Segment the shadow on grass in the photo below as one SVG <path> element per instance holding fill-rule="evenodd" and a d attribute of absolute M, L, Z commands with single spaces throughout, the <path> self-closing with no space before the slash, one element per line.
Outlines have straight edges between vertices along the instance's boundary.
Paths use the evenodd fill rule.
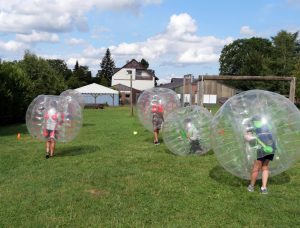
<path fill-rule="evenodd" d="M 235 187 L 246 186 L 249 184 L 249 180 L 244 180 L 234 176 L 228 172 L 222 167 L 218 165 L 216 166 L 210 170 L 209 175 L 211 178 L 220 183 L 226 185 Z M 268 181 L 269 184 L 278 185 L 286 184 L 286 183 L 290 182 L 290 176 L 285 172 L 273 177 L 270 177 Z M 261 185 L 261 180 L 258 180 L 257 183 Z"/>
<path fill-rule="evenodd" d="M 218 165 L 216 166 L 210 170 L 209 175 L 210 177 L 221 184 L 224 184 L 230 186 L 236 187 L 245 186 L 247 185 L 249 181 L 245 180 L 239 178 L 234 176 L 228 172 L 222 167 Z"/>
<path fill-rule="evenodd" d="M 191 154 L 179 155 L 174 153 L 167 148 L 168 149 L 163 150 L 165 151 L 165 153 L 181 157 L 193 157 L 191 156 L 197 157 L 201 157 L 210 156 L 214 155 L 214 154 L 213 150 L 209 150 L 207 153 L 203 154 Z M 163 142 L 163 141 L 164 140 L 160 141 Z"/>
<path fill-rule="evenodd" d="M 83 127 L 87 127 L 94 126 L 96 125 L 92 123 L 83 123 Z"/>
<path fill-rule="evenodd" d="M 145 138 L 144 142 L 148 142 L 153 143 L 154 139 L 154 137 L 152 136 Z M 159 137 L 159 139 L 158 139 L 160 143 L 163 143 L 163 141 L 164 143 L 163 138 Z"/>
<path fill-rule="evenodd" d="M 166 153 L 173 156 L 179 157 L 179 155 L 173 153 L 168 149 L 163 150 L 166 152 L 164 153 Z"/>
<path fill-rule="evenodd" d="M 99 146 L 87 145 L 82 145 L 80 146 L 73 146 L 62 148 L 57 150 L 56 156 L 60 157 L 67 156 L 75 156 L 83 154 L 91 153 L 95 152 L 101 148 Z"/>
<path fill-rule="evenodd" d="M 270 177 L 268 181 L 268 183 L 272 184 L 273 185 L 280 185 L 285 184 L 290 182 L 290 176 L 285 172 L 282 173 L 273 177 Z"/>

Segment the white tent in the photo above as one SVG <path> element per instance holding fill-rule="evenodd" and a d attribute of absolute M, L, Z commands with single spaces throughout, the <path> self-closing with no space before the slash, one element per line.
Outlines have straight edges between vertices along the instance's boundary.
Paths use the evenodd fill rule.
<path fill-rule="evenodd" d="M 117 95 L 118 97 L 119 92 L 116 90 L 111 89 L 107 87 L 94 83 L 78 88 L 74 90 L 83 94 L 90 95 L 94 97 L 95 104 L 96 104 L 96 100 L 98 96 L 105 95 L 109 95 L 112 97 L 113 101 L 113 106 L 115 105 L 114 102 L 114 96 Z"/>

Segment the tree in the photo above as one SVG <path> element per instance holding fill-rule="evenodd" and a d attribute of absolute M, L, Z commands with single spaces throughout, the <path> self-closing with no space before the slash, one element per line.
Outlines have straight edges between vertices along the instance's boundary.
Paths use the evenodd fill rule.
<path fill-rule="evenodd" d="M 73 70 L 72 75 L 68 81 L 67 80 L 68 87 L 72 89 L 80 87 L 91 83 L 92 82 L 92 78 L 91 71 L 90 72 L 88 66 L 80 66 L 77 60 Z"/>
<path fill-rule="evenodd" d="M 140 61 L 141 65 L 144 65 L 142 66 L 146 68 L 144 69 L 148 69 L 149 65 L 149 63 L 144 59 L 143 59 Z"/>
<path fill-rule="evenodd" d="M 57 71 L 58 73 L 62 74 L 66 82 L 72 75 L 72 72 L 68 67 L 64 60 L 58 59 L 47 59 L 47 61 L 53 69 Z M 78 62 L 77 63 L 78 65 Z"/>
<path fill-rule="evenodd" d="M 33 86 L 31 93 L 33 98 L 41 94 L 59 94 L 66 89 L 66 85 L 62 74 L 59 73 L 54 69 L 50 66 L 49 62 L 42 58 L 38 57 L 34 54 L 33 54 L 26 50 L 23 60 L 19 61 L 19 65 L 24 71 L 32 82 Z"/>
<path fill-rule="evenodd" d="M 78 70 L 79 68 L 79 64 L 77 59 L 74 67 L 73 72 Z"/>
<path fill-rule="evenodd" d="M 239 39 L 228 45 L 226 45 L 223 49 L 219 60 L 220 64 L 220 74 L 223 75 L 258 75 L 266 75 L 270 73 L 272 69 L 269 69 L 269 62 L 272 55 L 273 49 L 272 44 L 269 40 L 261 38 L 253 38 L 249 39 Z"/>
<path fill-rule="evenodd" d="M 91 70 L 90 72 L 88 66 L 79 66 L 78 71 L 77 69 L 74 73 L 76 78 L 80 81 L 82 85 L 85 85 L 91 83 L 92 78 L 91 74 Z"/>
<path fill-rule="evenodd" d="M 297 63 L 295 64 L 295 68 L 293 72 L 293 76 L 296 77 L 296 95 L 295 93 L 297 99 L 296 100 L 297 103 L 299 103 L 300 101 L 299 97 L 300 99 L 300 58 L 299 58 Z"/>
<path fill-rule="evenodd" d="M 274 50 L 274 55 L 272 67 L 273 70 L 275 75 L 282 76 L 291 76 L 294 70 L 300 55 L 300 44 L 298 40 L 297 41 L 298 33 L 299 32 L 293 33 L 289 33 L 283 30 L 276 35 L 276 36 L 271 38 L 272 40 L 275 51 Z"/>
<path fill-rule="evenodd" d="M 31 92 L 33 88 L 33 84 L 30 80 L 26 73 L 23 69 L 19 67 L 17 63 L 9 62 L 0 63 L 0 104 L 2 108 L 0 110 L 0 123 L 6 124 L 11 123 L 17 122 L 24 121 L 27 108 L 32 99 Z"/>
<path fill-rule="evenodd" d="M 100 81 L 107 81 L 109 86 L 111 85 L 112 77 L 114 73 L 115 64 L 113 59 L 111 58 L 111 54 L 109 48 L 106 51 L 105 55 L 102 60 L 100 66 L 102 70 L 101 71 L 98 75 L 100 77 Z M 104 77 L 106 80 L 102 79 Z"/>
<path fill-rule="evenodd" d="M 225 46 L 223 49 L 219 60 L 220 64 L 220 75 L 237 75 L 260 76 L 268 75 L 272 74 L 272 69 L 270 68 L 270 64 L 274 49 L 271 42 L 269 40 L 261 38 L 253 38 L 247 39 L 239 39 L 230 44 Z M 242 81 L 236 82 L 224 82 L 239 89 L 246 90 L 256 88 L 267 89 L 274 90 L 276 84 L 272 82 L 262 82 Z"/>

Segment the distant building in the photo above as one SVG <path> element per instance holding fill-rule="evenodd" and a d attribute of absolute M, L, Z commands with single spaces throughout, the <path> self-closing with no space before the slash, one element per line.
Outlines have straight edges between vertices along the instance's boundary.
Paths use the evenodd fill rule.
<path fill-rule="evenodd" d="M 159 80 L 155 75 L 154 71 L 150 69 L 146 69 L 143 65 L 134 59 L 131 60 L 122 67 L 120 68 L 115 68 L 115 72 L 113 76 L 112 77 L 112 82 L 111 86 L 122 85 L 129 87 L 130 87 L 130 77 L 132 74 L 132 87 L 137 90 L 141 91 L 155 87 L 157 79 L 158 80 Z"/>
<path fill-rule="evenodd" d="M 191 102 L 193 104 L 198 103 L 197 98 L 197 96 L 199 88 L 198 82 L 200 81 L 198 79 L 194 79 L 191 75 L 186 75 L 182 78 L 172 78 L 170 83 L 163 84 L 158 87 L 164 88 L 168 88 L 173 90 L 177 93 L 180 98 L 182 103 L 189 103 Z M 202 89 L 203 87 L 203 92 L 204 100 L 208 100 L 206 99 L 210 97 L 215 97 L 217 102 L 222 102 L 232 96 L 233 96 L 239 92 L 239 90 L 221 83 L 220 81 L 212 80 L 205 80 Z M 184 100 L 182 100 L 182 97 L 184 85 L 185 83 L 184 96 Z M 185 82 L 184 84 L 184 80 L 185 78 Z"/>
<path fill-rule="evenodd" d="M 130 104 L 130 91 L 131 91 L 130 87 L 120 84 L 118 84 L 114 86 L 115 89 L 119 91 L 119 103 L 122 105 Z M 133 96 L 133 104 L 136 104 L 138 97 L 142 92 L 143 91 L 137 90 L 133 88 L 132 90 Z"/>

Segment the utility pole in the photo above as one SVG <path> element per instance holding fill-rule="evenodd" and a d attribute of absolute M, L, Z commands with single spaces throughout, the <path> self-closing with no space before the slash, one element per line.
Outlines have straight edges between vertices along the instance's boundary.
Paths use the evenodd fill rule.
<path fill-rule="evenodd" d="M 130 98 L 131 112 L 131 116 L 133 116 L 133 97 L 132 82 L 132 71 L 130 70 L 126 71 L 128 72 L 129 75 L 130 73 Z"/>

